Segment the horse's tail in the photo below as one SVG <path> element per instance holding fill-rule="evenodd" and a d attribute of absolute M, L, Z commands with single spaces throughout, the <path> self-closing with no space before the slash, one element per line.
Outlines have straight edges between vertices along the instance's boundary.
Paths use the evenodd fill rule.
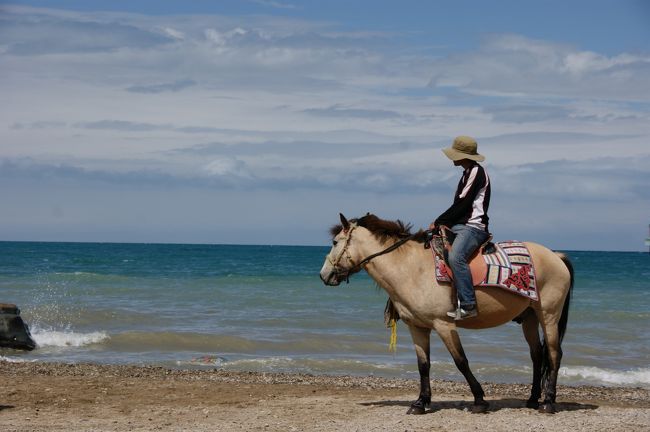
<path fill-rule="evenodd" d="M 558 349 L 561 351 L 561 346 L 567 327 L 571 297 L 574 284 L 574 269 L 572 263 L 566 255 L 562 253 L 556 252 L 568 269 L 570 274 L 570 281 L 569 290 L 567 293 L 564 303 L 560 319 L 558 323 L 559 343 Z M 542 365 L 541 372 L 542 388 L 545 388 L 548 380 L 551 367 L 547 343 L 545 339 L 542 348 Z"/>

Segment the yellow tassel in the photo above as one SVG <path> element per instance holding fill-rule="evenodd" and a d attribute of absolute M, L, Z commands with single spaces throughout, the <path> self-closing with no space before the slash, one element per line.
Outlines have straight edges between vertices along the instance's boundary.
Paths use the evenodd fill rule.
<path fill-rule="evenodd" d="M 389 326 L 391 330 L 391 333 L 389 345 L 389 351 L 393 353 L 397 352 L 396 351 L 397 339 L 397 322 L 395 319 L 391 318 L 389 322 Z"/>

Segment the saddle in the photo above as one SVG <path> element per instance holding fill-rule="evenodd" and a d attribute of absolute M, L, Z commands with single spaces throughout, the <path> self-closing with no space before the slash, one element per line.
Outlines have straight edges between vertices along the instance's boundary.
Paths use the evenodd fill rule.
<path fill-rule="evenodd" d="M 474 286 L 489 287 L 499 287 L 536 301 L 538 297 L 534 267 L 530 253 L 524 243 L 516 241 L 507 241 L 493 244 L 491 235 L 477 250 L 470 258 L 468 262 Z M 448 254 L 450 250 L 454 235 L 447 227 L 440 227 L 439 233 L 431 234 L 425 243 L 425 248 L 431 247 L 433 253 L 435 272 L 435 276 L 438 282 L 447 283 L 453 283 L 453 275 L 448 263 Z"/>
<path fill-rule="evenodd" d="M 488 267 L 486 262 L 482 256 L 496 252 L 495 244 L 492 241 L 491 233 L 488 238 L 474 253 L 469 259 L 468 263 L 472 278 L 473 285 L 477 286 L 485 280 L 488 271 Z M 433 251 L 442 261 L 440 265 L 445 267 L 443 271 L 453 281 L 453 274 L 448 262 L 448 256 L 451 246 L 456 235 L 447 226 L 440 226 L 439 230 L 439 234 L 433 234 L 430 244 Z"/>

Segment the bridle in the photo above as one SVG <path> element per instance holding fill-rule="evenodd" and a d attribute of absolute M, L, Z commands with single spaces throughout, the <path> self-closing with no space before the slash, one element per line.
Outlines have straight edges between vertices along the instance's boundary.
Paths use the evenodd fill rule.
<path fill-rule="evenodd" d="M 328 253 L 327 258 L 328 262 L 332 265 L 334 272 L 337 276 L 343 276 L 347 283 L 349 283 L 349 278 L 352 269 L 356 267 L 350 253 L 348 249 L 351 238 L 352 233 L 357 226 L 358 225 L 350 225 L 343 247 L 338 255 L 335 260 L 331 259 Z M 349 269 L 341 271 L 339 265 L 344 255 L 353 266 Z"/>
<path fill-rule="evenodd" d="M 335 274 L 340 277 L 340 281 L 344 279 L 348 284 L 350 275 L 359 271 L 361 267 L 368 263 L 373 259 L 377 257 L 391 252 L 400 247 L 408 241 L 413 239 L 417 234 L 412 234 L 399 240 L 395 243 L 381 251 L 370 255 L 365 258 L 358 263 L 355 264 L 348 249 L 352 234 L 357 225 L 351 223 L 345 239 L 345 243 L 341 251 L 338 255 L 335 260 L 330 259 L 329 254 L 327 257 L 328 262 L 332 265 Z M 346 255 L 347 260 L 353 265 L 347 269 L 341 269 L 339 265 L 344 255 Z"/>

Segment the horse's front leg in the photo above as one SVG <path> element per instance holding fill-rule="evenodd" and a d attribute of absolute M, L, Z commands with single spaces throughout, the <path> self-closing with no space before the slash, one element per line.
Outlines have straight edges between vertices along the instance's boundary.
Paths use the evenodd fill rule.
<path fill-rule="evenodd" d="M 412 403 L 407 413 L 410 414 L 424 414 L 431 401 L 431 392 L 429 372 L 430 372 L 430 337 L 431 329 L 412 326 L 408 326 L 411 334 L 417 357 L 419 376 L 420 374 L 420 393 L 418 399 Z"/>
<path fill-rule="evenodd" d="M 469 385 L 474 397 L 474 404 L 472 408 L 472 413 L 485 413 L 490 405 L 484 399 L 484 392 L 480 384 L 471 371 L 458 334 L 457 329 L 454 323 L 440 320 L 436 322 L 435 329 L 450 353 L 458 369 L 462 373 Z"/>

